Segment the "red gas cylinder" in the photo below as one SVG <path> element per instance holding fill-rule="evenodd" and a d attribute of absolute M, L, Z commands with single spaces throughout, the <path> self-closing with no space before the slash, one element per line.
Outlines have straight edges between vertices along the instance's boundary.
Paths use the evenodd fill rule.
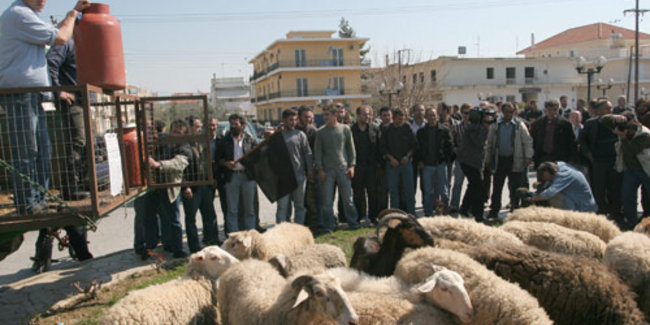
<path fill-rule="evenodd" d="M 110 15 L 109 5 L 96 3 L 92 3 L 83 13 L 82 18 L 77 23 L 74 30 L 74 36 L 78 84 L 91 84 L 105 89 L 116 90 L 126 88 L 125 68 L 120 24 L 116 18 Z"/>
<path fill-rule="evenodd" d="M 138 150 L 138 143 L 136 127 L 133 125 L 126 125 L 123 129 L 123 138 L 125 151 L 123 156 L 126 162 L 126 167 L 128 171 L 128 175 L 129 179 L 127 181 L 129 187 L 142 186 L 141 178 L 140 163 L 140 156 Z"/>

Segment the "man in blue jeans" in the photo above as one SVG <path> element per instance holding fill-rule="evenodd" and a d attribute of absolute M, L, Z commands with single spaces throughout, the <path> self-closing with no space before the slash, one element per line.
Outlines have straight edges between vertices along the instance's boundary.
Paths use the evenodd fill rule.
<path fill-rule="evenodd" d="M 71 37 L 77 15 L 89 5 L 87 1 L 78 1 L 73 10 L 69 12 L 60 24 L 56 27 L 42 21 L 37 14 L 43 10 L 46 0 L 16 0 L 0 17 L 0 88 L 33 87 L 47 87 L 51 85 L 48 74 L 45 53 L 45 45 L 64 45 Z M 37 183 L 47 190 L 49 186 L 49 164 L 52 152 L 40 93 L 25 93 L 0 96 L 0 105 L 5 109 L 7 116 L 7 128 L 10 135 L 12 164 L 19 172 L 29 177 L 31 181 Z M 48 212 L 44 195 L 25 182 L 17 175 L 13 175 L 14 200 L 17 212 L 21 214 L 36 214 Z"/>
<path fill-rule="evenodd" d="M 395 109 L 393 112 L 393 121 L 391 125 L 386 128 L 382 135 L 381 140 L 380 149 L 386 162 L 386 172 L 391 208 L 401 209 L 410 214 L 415 214 L 415 202 L 412 158 L 417 142 L 410 126 L 405 123 L 405 115 L 403 109 Z M 399 206 L 402 201 L 405 206 Z"/>
<path fill-rule="evenodd" d="M 333 210 L 334 195 L 334 186 L 338 185 L 339 198 L 343 203 L 345 214 L 350 230 L 359 229 L 358 215 L 352 199 L 351 180 L 354 176 L 356 154 L 351 130 L 347 125 L 341 124 L 337 121 L 339 112 L 337 108 L 330 106 L 323 109 L 323 114 L 326 124 L 317 131 L 314 153 L 315 165 L 318 171 L 319 181 L 323 184 L 321 189 L 322 201 L 322 213 L 320 223 L 320 233 L 334 232 L 335 222 Z"/>

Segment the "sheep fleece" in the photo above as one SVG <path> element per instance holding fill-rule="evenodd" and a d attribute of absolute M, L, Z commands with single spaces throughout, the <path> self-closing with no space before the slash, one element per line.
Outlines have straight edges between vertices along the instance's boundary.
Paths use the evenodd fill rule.
<path fill-rule="evenodd" d="M 589 232 L 599 237 L 606 243 L 621 233 L 618 227 L 612 221 L 607 220 L 605 216 L 599 215 L 593 213 L 581 212 L 542 207 L 527 207 L 529 208 L 518 209 L 511 213 L 505 220 L 505 222 L 516 221 L 523 221 L 527 222 L 534 221 L 553 223 L 572 229 Z"/>
<path fill-rule="evenodd" d="M 414 304 L 405 299 L 392 296 L 374 293 L 354 292 L 347 292 L 348 298 L 353 306 L 359 318 L 359 325 L 392 324 L 403 324 L 420 325 L 439 324 L 443 325 L 448 324 L 455 324 L 449 313 L 431 305 L 423 304 Z"/>
<path fill-rule="evenodd" d="M 417 219 L 421 225 L 432 234 L 435 239 L 440 238 L 463 242 L 469 245 L 484 245 L 489 243 L 498 245 L 503 244 L 524 245 L 521 240 L 511 233 L 470 220 L 455 219 L 450 217 L 429 217 Z"/>
<path fill-rule="evenodd" d="M 287 258 L 289 262 L 287 269 L 289 276 L 296 274 L 299 272 L 321 272 L 329 268 L 340 267 L 346 267 L 346 258 L 344 252 L 339 247 L 327 244 L 315 244 L 303 248 Z"/>
<path fill-rule="evenodd" d="M 257 237 L 253 237 L 252 249 L 253 257 L 262 260 L 267 260 L 277 254 L 291 254 L 303 247 L 314 244 L 314 240 L 311 231 L 307 227 L 297 224 L 285 222 L 273 227 Z"/>
<path fill-rule="evenodd" d="M 457 272 L 462 276 L 473 306 L 475 315 L 473 320 L 469 324 L 521 325 L 536 324 L 552 324 L 551 320 L 535 298 L 515 284 L 509 282 L 499 277 L 484 266 L 475 261 L 465 254 L 445 249 L 427 247 L 418 249 L 407 254 L 401 259 L 396 268 L 395 276 L 410 284 L 415 284 L 425 279 L 435 272 L 430 265 L 442 266 Z"/>
<path fill-rule="evenodd" d="M 600 238 L 588 232 L 575 230 L 557 225 L 552 223 L 538 222 L 533 222 L 511 221 L 503 225 L 501 229 L 511 233 L 515 235 L 525 243 L 543 250 L 566 254 L 599 259 L 603 257 L 606 245 Z"/>

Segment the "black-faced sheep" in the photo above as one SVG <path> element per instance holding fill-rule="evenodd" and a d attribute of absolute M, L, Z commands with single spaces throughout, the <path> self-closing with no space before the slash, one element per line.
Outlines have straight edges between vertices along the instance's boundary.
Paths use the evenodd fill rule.
<path fill-rule="evenodd" d="M 318 273 L 330 268 L 341 267 L 346 266 L 346 258 L 344 253 L 339 247 L 327 244 L 314 244 L 303 248 L 291 255 L 287 256 L 283 254 L 279 254 L 270 259 L 269 263 L 275 267 L 283 277 L 288 277 L 300 273 Z"/>
<path fill-rule="evenodd" d="M 277 225 L 262 234 L 255 230 L 253 230 L 230 233 L 228 239 L 222 244 L 222 248 L 227 251 L 240 260 L 248 258 L 253 258 L 263 260 L 267 260 L 278 254 L 291 254 L 300 249 L 306 246 L 314 244 L 314 240 L 311 231 L 307 227 L 297 224 L 285 222 Z"/>
<path fill-rule="evenodd" d="M 233 266 L 220 278 L 220 284 L 218 293 L 219 307 L 222 323 L 234 325 L 245 324 L 318 324 L 323 323 L 358 324 L 358 317 L 338 281 L 330 275 L 323 273 L 316 275 L 302 275 L 295 278 L 284 279 L 269 263 L 253 259 L 249 259 Z"/>
<path fill-rule="evenodd" d="M 354 253 L 349 267 L 360 270 L 372 275 L 379 276 L 389 276 L 393 274 L 395 266 L 401 257 L 406 248 L 415 248 L 425 246 L 433 246 L 434 242 L 433 238 L 418 222 L 414 216 L 407 214 L 400 210 L 388 209 L 379 214 L 380 221 L 377 227 L 377 232 L 386 225 L 387 229 L 381 241 L 376 237 L 371 236 L 358 238 L 354 244 Z"/>
<path fill-rule="evenodd" d="M 515 235 L 526 244 L 543 250 L 571 255 L 600 259 L 603 257 L 606 245 L 600 238 L 590 233 L 560 226 L 556 224 L 543 222 L 532 222 L 512 221 L 504 224 L 499 228 Z"/>
<path fill-rule="evenodd" d="M 533 247 L 505 245 L 497 246 L 470 246 L 459 242 L 439 241 L 440 247 L 456 250 L 468 255 L 508 281 L 516 282 L 524 289 L 537 298 L 540 304 L 547 312 L 552 320 L 558 324 L 647 324 L 634 299 L 635 295 L 621 280 L 597 260 L 543 251 Z"/>
<path fill-rule="evenodd" d="M 640 233 L 632 232 L 626 232 L 610 241 L 607 245 L 603 262 L 637 293 L 637 302 L 640 308 L 645 314 L 647 319 L 650 319 L 650 237 Z"/>
<path fill-rule="evenodd" d="M 553 324 L 547 314 L 534 297 L 518 286 L 499 277 L 484 266 L 475 261 L 465 254 L 441 248 L 425 247 L 406 253 L 399 262 L 395 271 L 395 276 L 410 284 L 418 283 L 436 273 L 441 266 L 459 273 L 462 277 L 474 309 L 474 317 L 468 322 L 472 324 L 504 324 L 517 325 L 540 324 Z M 445 242 L 445 240 L 439 240 L 438 243 Z"/>
<path fill-rule="evenodd" d="M 532 221 L 554 223 L 564 227 L 591 233 L 599 237 L 606 243 L 613 238 L 617 236 L 621 233 L 619 229 L 612 221 L 608 220 L 605 216 L 592 213 L 571 211 L 552 208 L 540 207 L 527 207 L 529 208 L 517 209 L 506 217 L 505 222 L 516 221 L 523 221 L 528 222 Z"/>
<path fill-rule="evenodd" d="M 497 228 L 478 223 L 473 220 L 457 219 L 449 217 L 435 217 L 421 218 L 418 220 L 422 226 L 436 238 L 439 238 L 463 242 L 469 245 L 479 245 L 492 244 L 499 245 L 503 244 L 524 245 L 515 235 L 504 231 Z"/>
<path fill-rule="evenodd" d="M 185 275 L 178 279 L 132 292 L 114 305 L 105 313 L 101 323 L 106 324 L 212 324 L 217 323 L 218 317 L 216 306 L 216 278 L 231 266 L 238 263 L 236 259 L 216 246 L 208 246 L 198 253 L 191 254 Z"/>

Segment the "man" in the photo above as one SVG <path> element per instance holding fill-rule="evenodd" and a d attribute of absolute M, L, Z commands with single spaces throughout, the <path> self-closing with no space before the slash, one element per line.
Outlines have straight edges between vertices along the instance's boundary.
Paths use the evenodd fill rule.
<path fill-rule="evenodd" d="M 390 199 L 390 207 L 403 210 L 408 213 L 415 214 L 414 186 L 412 158 L 417 142 L 410 126 L 405 123 L 405 115 L 403 109 L 395 109 L 393 112 L 393 123 L 388 126 L 382 133 L 380 148 L 383 157 L 386 161 L 386 174 Z"/>
<path fill-rule="evenodd" d="M 543 182 L 549 184 L 547 188 L 538 194 L 533 194 L 532 201 L 539 201 L 550 200 L 561 194 L 561 208 L 567 210 L 587 212 L 595 212 L 597 208 L 593 195 L 584 175 L 578 170 L 569 164 L 561 161 L 555 162 L 546 161 L 540 164 L 538 168 L 538 172 L 541 176 Z"/>
<path fill-rule="evenodd" d="M 291 201 L 293 201 L 294 217 L 294 222 L 301 224 L 305 224 L 305 214 L 306 212 L 304 203 L 306 182 L 308 175 L 311 179 L 312 153 L 307 137 L 305 133 L 295 128 L 297 123 L 297 111 L 293 109 L 289 109 L 282 112 L 283 126 L 281 132 L 291 159 L 294 173 L 297 183 L 297 187 L 290 194 L 286 195 L 278 200 L 276 214 L 276 223 L 290 221 L 291 213 Z"/>
<path fill-rule="evenodd" d="M 170 187 L 172 188 L 154 190 L 154 208 L 160 218 L 160 226 L 162 230 L 166 228 L 169 235 L 168 242 L 169 247 L 164 248 L 172 251 L 175 258 L 185 258 L 188 254 L 183 250 L 182 241 L 182 226 L 180 220 L 180 187 Z M 158 183 L 180 183 L 183 179 L 184 170 L 188 165 L 192 154 L 189 144 L 172 144 L 160 146 L 153 157 L 149 157 L 148 163 Z M 158 224 L 156 218 L 156 213 L 149 213 L 145 215 L 145 228 L 146 248 L 152 250 L 158 245 Z M 180 136 L 187 134 L 188 124 L 182 120 L 175 120 L 170 127 L 169 137 Z M 144 251 L 142 258 L 146 260 L 149 256 Z"/>
<path fill-rule="evenodd" d="M 203 228 L 203 243 L 219 245 L 217 223 L 217 216 L 214 207 L 214 196 L 215 188 L 211 185 L 201 185 L 184 188 L 182 200 L 185 216 L 185 222 L 188 245 L 191 253 L 198 252 L 201 248 L 198 238 L 198 232 L 196 226 L 196 214 L 199 210 L 201 213 Z M 185 171 L 185 181 L 197 181 L 206 180 L 208 176 L 206 168 L 206 152 L 200 143 L 191 143 L 191 148 L 192 154 L 189 165 Z M 191 117 L 190 134 L 198 136 L 203 134 L 203 126 L 200 118 Z M 209 123 L 216 123 L 216 120 L 212 119 Z"/>
<path fill-rule="evenodd" d="M 573 110 L 572 109 L 568 107 L 568 98 L 566 95 L 562 95 L 559 99 L 560 101 L 559 114 L 565 118 L 568 118 L 569 113 Z"/>
<path fill-rule="evenodd" d="M 356 109 L 357 121 L 351 128 L 353 136 L 356 153 L 356 165 L 354 178 L 352 180 L 352 184 L 354 203 L 360 220 L 366 216 L 372 225 L 377 223 L 377 217 L 380 212 L 377 195 L 377 168 L 379 164 L 377 149 L 379 138 L 379 126 L 370 123 L 370 116 L 373 109 L 368 105 L 361 105 Z"/>
<path fill-rule="evenodd" d="M 407 121 L 412 128 L 413 134 L 417 134 L 418 130 L 426 125 L 427 121 L 425 120 L 426 108 L 424 104 L 417 104 L 412 107 L 412 118 Z M 412 165 L 413 163 L 413 179 L 414 193 L 418 192 L 417 191 L 417 182 L 421 172 L 417 167 L 419 163 L 417 155 L 414 155 Z M 424 189 L 421 178 L 420 181 L 420 186 L 422 198 L 422 201 L 424 201 Z"/>
<path fill-rule="evenodd" d="M 218 160 L 221 166 L 224 167 L 224 176 L 228 210 L 225 220 L 225 227 L 228 232 L 226 235 L 232 232 L 254 229 L 256 225 L 256 218 L 254 201 L 256 190 L 256 184 L 250 171 L 243 166 L 238 160 L 257 145 L 251 135 L 244 131 L 246 127 L 246 118 L 236 113 L 229 116 L 230 132 L 222 140 L 217 151 Z M 240 220 L 238 220 L 240 204 L 240 200 L 242 203 L 243 213 Z M 240 221 L 243 229 L 239 229 Z"/>
<path fill-rule="evenodd" d="M 650 148 L 650 131 L 634 119 L 634 115 L 630 112 L 627 112 L 623 115 L 613 115 L 609 114 L 601 117 L 601 123 L 606 127 L 612 130 L 618 136 L 619 140 L 620 151 L 617 158 L 622 163 L 623 175 L 621 191 L 621 196 L 625 220 L 620 225 L 623 230 L 632 230 L 638 222 L 637 205 L 637 194 L 640 184 L 647 189 L 650 188 L 650 178 L 647 171 L 650 162 L 647 153 Z M 649 195 L 646 191 L 644 195 Z"/>
<path fill-rule="evenodd" d="M 627 100 L 625 96 L 623 95 L 619 95 L 617 101 L 618 106 L 616 106 L 613 110 L 613 114 L 622 114 L 627 111 L 631 111 L 627 105 Z"/>
<path fill-rule="evenodd" d="M 534 123 L 537 119 L 541 118 L 543 114 L 537 107 L 537 101 L 535 100 L 530 100 L 525 110 L 521 116 L 524 119 L 530 123 L 528 124 L 530 124 Z"/>
<path fill-rule="evenodd" d="M 51 85 L 48 74 L 45 53 L 45 46 L 62 45 L 68 42 L 71 37 L 77 15 L 89 5 L 87 1 L 78 1 L 73 9 L 65 17 L 58 28 L 42 21 L 38 16 L 45 6 L 46 0 L 17 0 L 12 3 L 0 17 L 0 88 L 33 87 L 46 87 Z M 12 164 L 18 172 L 28 176 L 30 182 L 37 183 L 48 191 L 50 178 L 49 166 L 51 155 L 51 147 L 40 93 L 0 95 L 0 102 L 5 109 L 9 136 L 10 136 Z M 47 212 L 47 204 L 44 193 L 40 193 L 27 182 L 22 180 L 17 174 L 13 174 L 14 202 L 18 214 L 38 214 Z"/>
<path fill-rule="evenodd" d="M 582 119 L 582 115 L 580 111 L 576 109 L 571 112 L 568 119 L 572 126 L 573 132 L 576 139 L 577 140 L 579 136 L 583 129 Z"/>
<path fill-rule="evenodd" d="M 421 171 L 421 181 L 423 189 L 423 203 L 425 216 L 432 216 L 437 204 L 442 209 L 443 213 L 446 212 L 449 199 L 449 189 L 447 179 L 447 166 L 452 160 L 452 139 L 449 129 L 440 123 L 439 124 L 437 111 L 432 108 L 426 110 L 426 116 L 427 124 L 417 132 L 417 138 L 418 148 L 415 155 L 417 158 L 418 164 L 417 168 Z"/>
<path fill-rule="evenodd" d="M 388 186 L 386 174 L 386 162 L 382 156 L 381 149 L 379 148 L 385 131 L 392 123 L 392 110 L 388 107 L 382 107 L 379 111 L 379 122 L 377 125 L 379 130 L 379 134 L 377 148 L 377 152 L 378 166 L 376 170 L 376 181 L 377 179 L 376 192 L 377 202 L 379 211 L 382 211 L 388 207 Z"/>
<path fill-rule="evenodd" d="M 302 105 L 298 109 L 298 123 L 295 128 L 305 133 L 308 139 L 311 148 L 313 152 L 313 149 L 317 130 L 314 126 L 314 115 L 313 111 L 310 107 Z"/>
<path fill-rule="evenodd" d="M 503 116 L 501 120 L 490 126 L 487 143 L 488 161 L 494 176 L 493 179 L 494 183 L 491 200 L 491 209 L 489 215 L 489 219 L 497 219 L 501 206 L 502 192 L 506 177 L 508 178 L 508 184 L 510 196 L 511 207 L 511 211 L 519 207 L 519 200 L 516 195 L 516 189 L 522 186 L 523 178 L 526 174 L 527 167 L 531 164 L 533 155 L 533 148 L 532 139 L 525 124 L 514 116 L 514 106 L 510 103 L 505 103 L 502 107 Z"/>
<path fill-rule="evenodd" d="M 591 116 L 587 108 L 586 107 L 586 101 L 583 99 L 578 99 L 577 102 L 576 107 L 576 111 L 578 111 L 581 113 L 582 117 L 582 121 L 586 121 L 590 119 L 592 117 Z"/>
<path fill-rule="evenodd" d="M 349 125 L 353 124 L 352 123 L 352 119 L 347 109 L 344 104 L 339 102 L 335 104 L 335 106 L 338 110 L 339 111 L 338 116 L 338 122 L 342 124 Z"/>
<path fill-rule="evenodd" d="M 560 101 L 553 99 L 545 102 L 545 116 L 532 124 L 530 132 L 533 139 L 534 156 L 535 168 L 545 161 L 560 161 L 571 162 L 576 161 L 576 142 L 571 123 L 562 117 L 558 116 Z"/>
<path fill-rule="evenodd" d="M 224 173 L 225 167 L 221 166 L 219 162 L 218 151 L 220 143 L 223 139 L 223 135 L 218 133 L 218 120 L 212 116 L 209 120 L 210 144 L 212 167 L 215 184 L 212 188 L 216 188 L 219 198 L 219 202 L 221 206 L 221 209 L 224 219 L 227 214 L 227 196 L 225 186 Z M 227 234 L 229 232 L 224 223 L 224 230 Z"/>
<path fill-rule="evenodd" d="M 611 129 L 606 127 L 600 120 L 601 117 L 612 113 L 612 104 L 605 100 L 598 103 L 595 110 L 596 116 L 585 123 L 584 129 L 580 134 L 578 139 L 580 151 L 587 160 L 589 164 L 589 173 L 591 186 L 598 208 L 598 213 L 608 215 L 619 224 L 622 221 L 621 206 L 621 195 L 622 173 L 616 171 L 615 166 L 617 155 L 615 147 L 618 137 Z"/>
<path fill-rule="evenodd" d="M 326 124 L 317 131 L 314 154 L 319 181 L 323 184 L 321 191 L 322 199 L 322 207 L 320 227 L 320 233 L 328 233 L 334 231 L 335 223 L 333 209 L 334 195 L 334 186 L 338 185 L 339 200 L 342 200 L 346 218 L 350 229 L 359 229 L 358 215 L 353 203 L 350 179 L 354 177 L 356 154 L 351 131 L 349 127 L 338 122 L 339 109 L 333 106 L 323 108 L 323 116 Z"/>
<path fill-rule="evenodd" d="M 320 207 L 318 190 L 317 185 L 317 180 L 313 177 L 314 173 L 313 168 L 313 158 L 312 160 L 312 165 L 307 167 L 310 169 L 308 175 L 313 175 L 310 177 L 308 176 L 305 192 L 305 199 L 304 199 L 306 211 L 305 218 L 305 224 L 315 233 L 318 229 Z M 307 137 L 312 154 L 313 153 L 317 130 L 314 126 L 314 114 L 311 108 L 303 105 L 298 108 L 298 115 L 299 121 L 295 129 L 302 131 Z"/>
<path fill-rule="evenodd" d="M 454 140 L 457 136 L 459 131 L 460 120 L 453 118 L 451 114 L 451 107 L 444 102 L 439 103 L 436 111 L 439 117 L 439 123 L 449 129 L 452 140 L 452 151 L 450 159 L 451 159 L 447 165 L 447 186 L 450 192 L 451 191 L 452 185 L 452 178 L 454 171 L 454 162 L 456 158 L 454 150 Z M 452 206 L 448 206 L 448 212 L 452 212 L 451 210 Z M 453 211 L 453 212 L 457 212 L 457 204 Z"/>
<path fill-rule="evenodd" d="M 461 105 L 460 111 L 462 118 L 455 127 L 451 129 L 452 133 L 453 149 L 455 157 L 453 165 L 453 187 L 451 187 L 451 199 L 449 209 L 451 213 L 457 212 L 460 206 L 461 194 L 465 176 L 461 167 L 460 162 L 457 157 L 457 153 L 461 142 L 462 133 L 465 126 L 468 122 L 469 113 L 472 106 L 470 103 L 465 103 Z"/>

